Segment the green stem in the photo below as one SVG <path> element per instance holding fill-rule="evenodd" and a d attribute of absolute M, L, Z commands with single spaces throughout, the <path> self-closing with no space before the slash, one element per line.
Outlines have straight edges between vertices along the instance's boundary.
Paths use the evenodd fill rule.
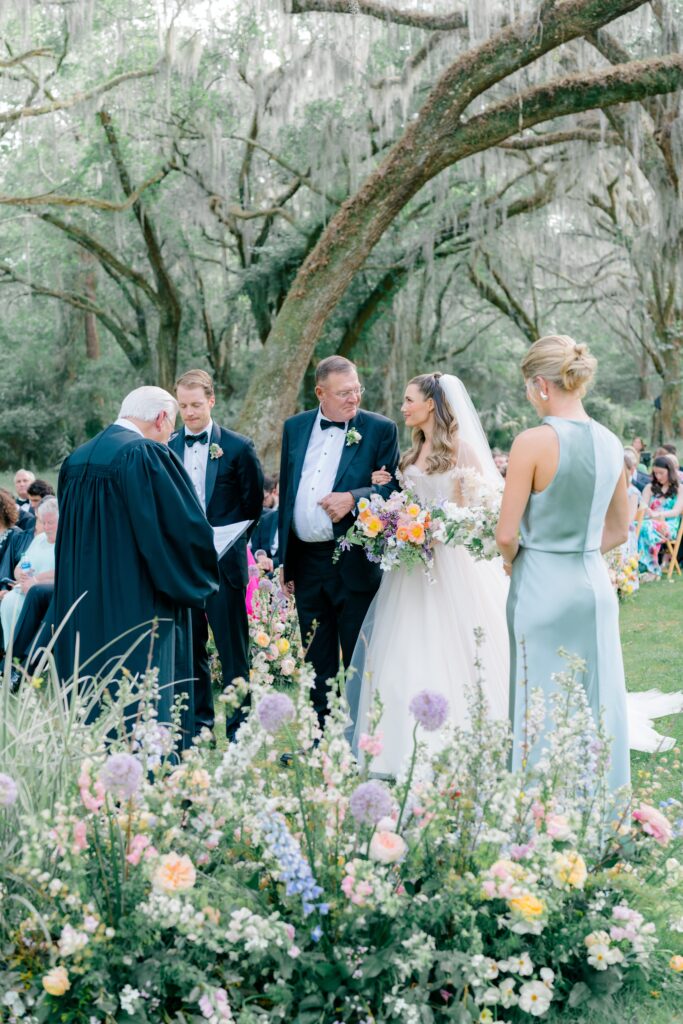
<path fill-rule="evenodd" d="M 411 785 L 415 767 L 417 754 L 417 748 L 418 744 L 417 737 L 418 722 L 416 722 L 413 731 L 413 748 L 411 756 L 411 761 L 402 801 L 400 806 L 399 815 L 396 828 L 397 833 L 400 833 L 400 828 L 402 823 L 404 811 Z"/>

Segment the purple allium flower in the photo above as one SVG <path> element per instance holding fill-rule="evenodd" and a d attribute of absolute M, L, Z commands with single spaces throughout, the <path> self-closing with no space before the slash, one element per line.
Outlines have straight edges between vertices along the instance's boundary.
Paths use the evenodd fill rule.
<path fill-rule="evenodd" d="M 132 797 L 138 788 L 142 778 L 143 770 L 141 762 L 131 754 L 122 752 L 110 755 L 107 759 L 100 774 L 100 779 L 106 791 L 111 792 L 120 799 Z"/>
<path fill-rule="evenodd" d="M 274 585 L 271 580 L 266 577 L 264 577 L 259 580 L 258 585 L 258 590 L 270 593 L 274 593 Z"/>
<path fill-rule="evenodd" d="M 292 720 L 295 715 L 295 709 L 292 700 L 285 694 L 278 692 L 274 692 L 263 697 L 258 705 L 257 712 L 260 723 L 264 730 L 269 733 L 274 734 L 286 723 Z"/>
<path fill-rule="evenodd" d="M 16 802 L 18 795 L 18 788 L 16 783 L 12 777 L 4 773 L 0 773 L 0 807 L 8 807 Z"/>
<path fill-rule="evenodd" d="M 434 691 L 423 690 L 410 700 L 409 709 L 420 725 L 428 731 L 436 731 L 443 725 L 447 717 L 449 708 L 447 699 L 442 695 Z"/>
<path fill-rule="evenodd" d="M 392 808 L 392 799 L 386 788 L 375 780 L 359 784 L 351 795 L 349 805 L 353 817 L 360 823 L 375 825 L 383 818 L 390 815 Z"/>

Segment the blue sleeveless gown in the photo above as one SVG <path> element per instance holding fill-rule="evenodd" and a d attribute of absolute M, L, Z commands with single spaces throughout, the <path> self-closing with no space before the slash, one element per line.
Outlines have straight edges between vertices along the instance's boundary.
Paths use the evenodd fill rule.
<path fill-rule="evenodd" d="M 546 489 L 530 496 L 522 519 L 520 551 L 514 561 L 507 607 L 511 659 L 510 690 L 510 716 L 513 728 L 513 769 L 521 768 L 525 705 L 524 688 L 520 686 L 524 670 L 522 641 L 525 645 L 529 691 L 539 687 L 549 696 L 554 690 L 551 674 L 566 670 L 566 661 L 557 653 L 560 647 L 583 658 L 588 667 L 582 679 L 594 715 L 603 709 L 607 734 L 613 738 L 609 784 L 612 791 L 630 782 L 629 738 L 623 663 L 619 632 L 618 604 L 600 548 L 605 516 L 623 466 L 623 449 L 618 437 L 593 420 L 581 421 L 546 416 L 544 422 L 555 430 L 559 443 L 559 461 L 556 475 Z"/>

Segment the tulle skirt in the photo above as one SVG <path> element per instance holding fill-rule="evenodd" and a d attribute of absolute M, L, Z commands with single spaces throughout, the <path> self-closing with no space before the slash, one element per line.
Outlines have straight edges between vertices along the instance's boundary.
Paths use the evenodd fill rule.
<path fill-rule="evenodd" d="M 384 707 L 378 731 L 383 735 L 383 752 L 373 760 L 372 772 L 396 776 L 413 749 L 414 720 L 408 708 L 413 697 L 426 688 L 447 697 L 450 718 L 458 724 L 467 727 L 467 689 L 480 675 L 492 718 L 501 719 L 508 717 L 509 648 L 505 611 L 508 584 L 500 559 L 490 562 L 474 560 L 463 548 L 438 547 L 435 553 L 432 583 L 419 567 L 409 571 L 397 569 L 385 574 L 378 592 L 366 616 L 353 657 L 347 691 L 353 730 L 352 747 L 358 753 L 360 736 L 368 731 L 368 712 L 377 693 Z M 419 729 L 419 736 L 434 752 L 439 747 L 439 734 Z M 474 631 L 481 630 L 485 633 L 478 649 Z"/>

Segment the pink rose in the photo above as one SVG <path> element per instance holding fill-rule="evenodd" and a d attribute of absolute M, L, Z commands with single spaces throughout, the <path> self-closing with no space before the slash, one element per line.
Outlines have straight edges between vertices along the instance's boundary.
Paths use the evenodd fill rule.
<path fill-rule="evenodd" d="M 369 855 L 371 859 L 381 863 L 388 864 L 395 863 L 403 858 L 406 853 L 408 848 L 403 838 L 393 831 L 376 831 L 373 835 L 370 844 L 369 851 Z"/>
<path fill-rule="evenodd" d="M 561 841 L 569 839 L 572 834 L 572 832 L 568 822 L 564 815 L 551 813 L 546 816 L 546 829 L 548 834 L 554 839 Z"/>
<path fill-rule="evenodd" d="M 655 808 L 642 802 L 639 807 L 633 812 L 633 818 L 641 824 L 643 831 L 652 836 L 655 841 L 660 845 L 667 846 L 672 838 L 672 826 L 668 819 L 659 811 Z"/>

